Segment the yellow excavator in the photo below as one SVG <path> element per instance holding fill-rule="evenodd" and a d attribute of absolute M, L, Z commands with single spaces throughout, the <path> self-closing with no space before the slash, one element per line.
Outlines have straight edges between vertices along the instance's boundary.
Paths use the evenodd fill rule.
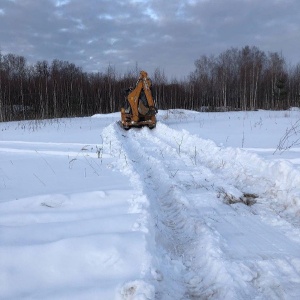
<path fill-rule="evenodd" d="M 151 91 L 151 81 L 148 77 L 147 72 L 141 70 L 140 76 L 136 84 L 135 88 L 129 88 L 126 92 L 126 101 L 130 106 L 127 108 L 121 108 L 121 119 L 120 123 L 121 127 L 127 130 L 133 127 L 138 127 L 147 126 L 151 129 L 155 128 L 156 124 L 156 118 L 155 116 L 158 111 L 155 106 Z"/>

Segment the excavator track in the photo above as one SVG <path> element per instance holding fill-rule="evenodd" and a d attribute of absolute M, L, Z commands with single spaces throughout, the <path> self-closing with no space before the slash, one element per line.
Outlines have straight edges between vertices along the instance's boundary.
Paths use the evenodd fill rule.
<path fill-rule="evenodd" d="M 156 124 L 153 124 L 153 122 L 146 121 L 142 121 L 128 124 L 126 123 L 122 123 L 122 121 L 119 121 L 117 122 L 120 127 L 125 130 L 128 130 L 134 127 L 135 128 L 147 127 L 152 130 L 153 129 L 156 127 Z"/>
<path fill-rule="evenodd" d="M 299 229 L 282 218 L 273 209 L 272 203 L 280 194 L 281 184 L 284 180 L 279 173 L 276 185 L 272 175 L 257 172 L 259 165 L 267 163 L 246 152 L 230 148 L 221 149 L 211 141 L 202 139 L 185 131 L 178 131 L 158 122 L 156 131 L 150 131 L 146 129 L 122 132 L 113 123 L 103 131 L 103 138 L 112 145 L 112 154 L 118 161 L 116 167 L 130 179 L 138 194 L 143 196 L 143 202 L 139 202 L 139 208 L 145 211 L 145 219 L 139 224 L 147 233 L 147 243 L 152 264 L 142 279 L 146 284 L 155 286 L 155 299 L 299 299 L 300 291 L 299 285 L 300 271 L 300 246 Z M 240 196 L 250 197 L 245 192 L 250 188 L 256 196 L 257 204 L 251 205 Z M 249 163 L 249 156 L 256 162 L 257 168 Z M 134 198 L 133 203 L 137 206 L 138 200 Z"/>

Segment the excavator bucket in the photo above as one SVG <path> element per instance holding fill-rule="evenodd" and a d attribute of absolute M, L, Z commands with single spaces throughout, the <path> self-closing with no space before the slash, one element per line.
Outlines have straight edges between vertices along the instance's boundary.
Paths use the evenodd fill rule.
<path fill-rule="evenodd" d="M 157 109 L 155 106 L 151 91 L 151 81 L 148 77 L 147 72 L 141 70 L 140 75 L 138 80 L 134 89 L 129 89 L 126 98 L 126 100 L 129 105 L 127 109 L 121 107 L 121 119 L 120 123 L 121 127 L 127 130 L 133 127 L 138 127 L 147 126 L 151 129 L 155 128 L 156 124 L 156 117 Z"/>

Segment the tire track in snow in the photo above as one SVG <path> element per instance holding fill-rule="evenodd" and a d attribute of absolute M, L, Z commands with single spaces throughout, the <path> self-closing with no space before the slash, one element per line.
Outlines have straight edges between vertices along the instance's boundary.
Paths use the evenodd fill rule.
<path fill-rule="evenodd" d="M 200 151 L 197 164 L 208 168 L 213 174 L 214 186 L 215 190 L 221 190 L 230 195 L 233 191 L 233 197 L 238 197 L 237 188 L 243 195 L 243 191 L 261 193 L 265 202 L 251 207 L 239 204 L 232 206 L 240 215 L 235 216 L 229 213 L 221 216 L 221 220 L 215 223 L 214 228 L 221 236 L 226 237 L 226 242 L 230 246 L 226 254 L 238 260 L 250 257 L 249 263 L 246 263 L 250 275 L 252 270 L 256 270 L 257 278 L 253 277 L 254 286 L 268 298 L 277 299 L 285 298 L 287 293 L 291 293 L 291 298 L 299 298 L 300 294 L 300 259 L 299 238 L 300 234 L 298 225 L 295 221 L 298 211 L 292 210 L 292 224 L 288 223 L 277 215 L 285 205 L 292 205 L 299 202 L 299 195 L 300 173 L 288 164 L 281 163 L 269 164 L 255 155 L 236 149 L 225 148 L 221 150 L 211 141 L 203 140 L 184 131 L 180 132 L 174 130 L 163 124 L 159 124 L 159 129 L 154 133 L 160 141 L 177 148 L 180 146 L 181 157 L 185 154 L 194 161 L 193 153 L 194 145 Z M 239 249 L 239 255 L 231 253 L 231 249 L 235 249 L 237 244 L 245 246 Z M 263 273 L 276 274 L 273 282 Z M 290 215 L 282 214 L 286 219 L 291 220 Z M 234 232 L 238 237 L 229 238 Z M 178 145 L 180 140 L 184 140 L 183 145 Z M 259 215 L 259 218 L 253 216 L 253 214 Z M 298 229 L 291 225 L 296 224 Z M 224 180 L 224 184 L 218 185 Z M 234 270 L 233 266 L 229 267 Z"/>
<path fill-rule="evenodd" d="M 219 150 L 208 141 L 202 143 L 185 132 L 185 138 L 189 139 L 189 149 L 184 149 L 181 133 L 162 124 L 158 124 L 157 129 L 151 132 L 146 128 L 124 132 L 114 124 L 105 129 L 106 140 L 115 147 L 115 155 L 123 156 L 123 169 L 148 198 L 150 219 L 148 226 L 155 237 L 154 241 L 149 240 L 149 250 L 153 256 L 152 278 L 146 279 L 156 285 L 156 299 L 270 299 L 294 298 L 300 296 L 300 245 L 286 236 L 278 229 L 262 222 L 255 209 L 239 203 L 231 206 L 223 203 L 221 197 L 227 194 L 237 198 L 243 194 L 237 187 L 241 186 L 240 181 L 228 180 L 224 182 L 227 177 L 218 175 L 216 165 L 222 163 L 222 157 L 215 155 Z M 197 157 L 197 152 L 192 156 L 191 141 L 199 148 L 210 147 L 212 156 Z"/>

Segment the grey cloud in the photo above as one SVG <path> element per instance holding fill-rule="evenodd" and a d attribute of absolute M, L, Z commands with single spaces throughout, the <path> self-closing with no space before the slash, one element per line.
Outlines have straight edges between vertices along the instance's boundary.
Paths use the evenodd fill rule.
<path fill-rule="evenodd" d="M 194 61 L 202 55 L 217 54 L 232 47 L 256 46 L 265 51 L 281 51 L 286 59 L 294 64 L 300 62 L 298 54 L 300 36 L 300 2 L 295 0 L 267 0 L 263 1 L 253 0 L 118 0 L 46 0 L 42 1 L 30 0 L 0 0 L 0 48 L 2 53 L 11 53 L 23 55 L 32 63 L 44 59 L 50 61 L 56 58 L 73 62 L 87 71 L 104 71 L 109 64 L 115 66 L 118 71 L 122 72 L 135 67 L 136 63 L 151 73 L 158 67 L 165 70 L 167 75 L 180 77 L 194 70 Z"/>

